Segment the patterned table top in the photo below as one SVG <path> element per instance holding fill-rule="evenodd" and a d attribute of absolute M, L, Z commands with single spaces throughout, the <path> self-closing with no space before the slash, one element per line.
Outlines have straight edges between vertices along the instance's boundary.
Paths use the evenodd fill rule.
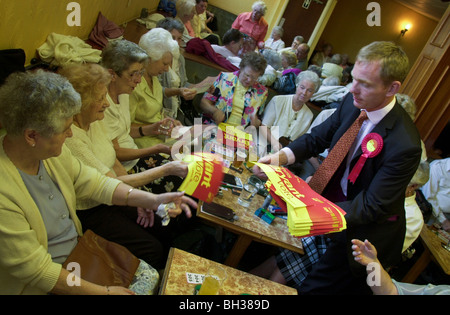
<path fill-rule="evenodd" d="M 187 273 L 200 274 L 206 274 L 208 267 L 212 264 L 220 265 L 227 271 L 227 277 L 219 293 L 221 295 L 239 295 L 243 294 L 256 295 L 296 295 L 298 290 L 256 276 L 209 260 L 178 249 L 172 248 L 170 252 L 162 282 L 160 292 L 161 295 L 193 295 L 196 284 L 189 283 L 187 279 Z"/>

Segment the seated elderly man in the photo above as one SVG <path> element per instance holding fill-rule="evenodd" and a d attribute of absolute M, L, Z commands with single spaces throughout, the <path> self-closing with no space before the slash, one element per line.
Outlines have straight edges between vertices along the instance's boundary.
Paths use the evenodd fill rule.
<path fill-rule="evenodd" d="M 295 67 L 303 71 L 307 70 L 308 66 L 308 62 L 307 60 L 310 49 L 309 45 L 308 45 L 304 43 L 302 44 L 301 44 L 297 47 L 296 54 L 298 62 L 296 66 Z"/>
<path fill-rule="evenodd" d="M 304 42 L 304 40 L 303 36 L 298 35 L 296 36 L 295 36 L 290 47 L 286 47 L 286 48 L 280 50 L 280 53 L 284 51 L 289 51 L 296 52 L 298 46 Z"/>

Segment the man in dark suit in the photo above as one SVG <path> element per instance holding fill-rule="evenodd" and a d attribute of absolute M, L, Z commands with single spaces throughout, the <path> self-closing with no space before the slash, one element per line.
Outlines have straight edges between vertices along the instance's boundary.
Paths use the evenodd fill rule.
<path fill-rule="evenodd" d="M 367 112 L 368 119 L 364 122 L 356 139 L 340 166 L 324 190 L 322 194 L 346 211 L 347 229 L 342 232 L 330 235 L 331 242 L 323 256 L 316 264 L 298 289 L 300 293 L 309 294 L 356 293 L 354 294 L 372 293 L 366 282 L 366 270 L 353 261 L 351 239 L 369 239 L 378 249 L 380 261 L 386 267 L 396 264 L 400 259 L 406 228 L 404 202 L 406 187 L 417 169 L 421 154 L 420 136 L 414 124 L 406 112 L 396 101 L 395 97 L 408 71 L 408 59 L 401 48 L 390 42 L 375 42 L 361 49 L 353 70 L 353 86 L 333 115 L 323 123 L 312 130 L 310 134 L 304 135 L 279 152 L 261 159 L 260 163 L 287 165 L 316 156 L 328 148 L 332 149 L 341 137 L 353 123 L 363 110 Z M 361 143 L 368 134 L 377 134 L 382 138 L 383 148 L 379 154 L 367 159 L 359 175 L 353 183 L 348 180 L 348 176 L 362 154 Z M 255 167 L 254 172 L 260 176 L 264 176 L 259 168 Z"/>

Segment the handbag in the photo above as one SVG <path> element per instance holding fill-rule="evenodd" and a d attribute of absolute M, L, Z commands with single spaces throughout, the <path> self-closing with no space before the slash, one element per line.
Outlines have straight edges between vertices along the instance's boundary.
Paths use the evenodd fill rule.
<path fill-rule="evenodd" d="M 141 261 L 136 257 L 126 248 L 118 244 L 109 241 L 97 235 L 90 230 L 87 230 L 82 237 L 79 238 L 78 243 L 63 265 L 66 270 L 69 263 L 78 263 L 80 267 L 80 277 L 84 280 L 103 286 L 116 286 L 129 287 Z"/>

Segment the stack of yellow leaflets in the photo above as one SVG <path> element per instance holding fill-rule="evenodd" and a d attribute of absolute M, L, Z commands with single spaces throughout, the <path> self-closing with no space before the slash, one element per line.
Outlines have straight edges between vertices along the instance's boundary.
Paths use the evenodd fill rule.
<path fill-rule="evenodd" d="M 183 191 L 188 195 L 192 196 L 208 203 L 212 202 L 218 191 L 224 176 L 224 170 L 222 158 L 212 153 L 193 153 L 193 154 L 185 157 L 183 161 L 189 163 L 188 168 L 188 174 L 178 190 Z"/>
<path fill-rule="evenodd" d="M 346 229 L 345 212 L 337 206 L 311 189 L 308 184 L 298 177 L 294 175 L 287 169 L 283 167 L 256 163 L 265 173 L 269 179 L 266 184 L 266 187 L 278 205 L 288 213 L 287 225 L 291 234 L 297 237 L 302 237 L 339 232 Z"/>

